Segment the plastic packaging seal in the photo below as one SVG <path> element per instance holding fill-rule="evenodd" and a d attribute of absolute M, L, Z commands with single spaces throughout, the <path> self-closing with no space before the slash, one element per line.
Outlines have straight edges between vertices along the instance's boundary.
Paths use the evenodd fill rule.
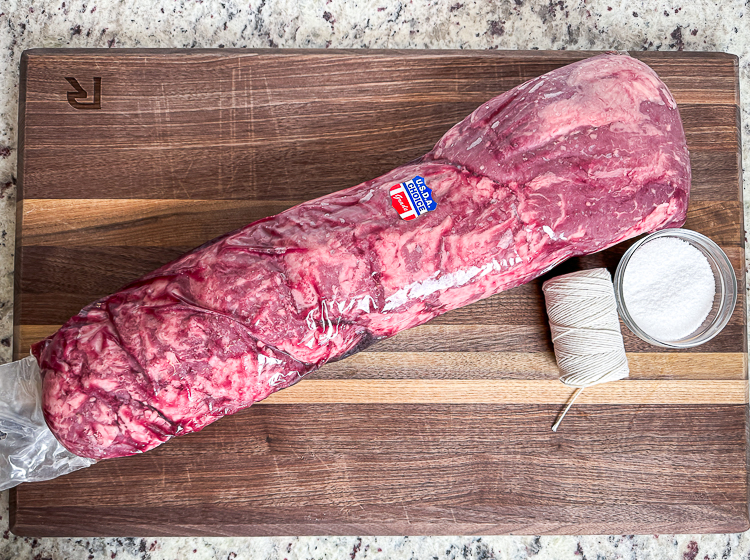
<path fill-rule="evenodd" d="M 40 369 L 33 355 L 21 360 L 0 366 L 0 441 L 0 490 L 6 490 L 24 482 L 34 482 L 52 479 L 94 464 L 94 460 L 78 456 L 67 450 L 55 437 L 45 422 L 42 410 L 42 382 Z"/>

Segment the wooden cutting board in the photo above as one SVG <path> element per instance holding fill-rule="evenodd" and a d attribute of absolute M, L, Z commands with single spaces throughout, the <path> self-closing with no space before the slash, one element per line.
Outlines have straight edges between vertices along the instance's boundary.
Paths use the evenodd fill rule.
<path fill-rule="evenodd" d="M 136 535 L 250 535 L 738 532 L 748 529 L 746 333 L 737 57 L 713 53 L 634 53 L 658 72 L 679 102 L 691 154 L 694 177 L 687 225 L 717 241 L 729 255 L 740 280 L 740 299 L 728 327 L 708 345 L 676 353 L 647 345 L 623 328 L 632 378 L 585 391 L 556 434 L 549 429 L 571 392 L 558 381 L 539 280 L 443 316 L 322 369 L 303 382 L 248 410 L 140 456 L 106 461 L 54 481 L 22 485 L 11 493 L 11 527 L 15 534 L 41 536 Z M 14 354 L 26 356 L 31 343 L 49 334 L 84 305 L 215 236 L 303 201 L 371 179 L 427 151 L 446 130 L 485 100 L 538 75 L 595 53 L 466 51 L 37 50 L 24 52 L 21 69 L 19 175 Z M 627 243 L 603 253 L 570 261 L 546 276 L 602 264 L 613 271 Z"/>

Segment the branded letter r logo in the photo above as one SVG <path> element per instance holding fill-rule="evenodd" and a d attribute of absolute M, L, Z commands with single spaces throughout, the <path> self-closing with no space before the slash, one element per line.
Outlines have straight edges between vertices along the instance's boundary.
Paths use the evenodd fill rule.
<path fill-rule="evenodd" d="M 82 110 L 87 109 L 101 109 L 101 77 L 93 77 L 94 84 L 93 101 L 87 102 L 82 102 L 78 99 L 87 99 L 88 95 L 85 89 L 83 89 L 75 78 L 71 77 L 67 77 L 65 78 L 76 91 L 67 93 L 67 99 L 69 103 L 73 108 Z"/>

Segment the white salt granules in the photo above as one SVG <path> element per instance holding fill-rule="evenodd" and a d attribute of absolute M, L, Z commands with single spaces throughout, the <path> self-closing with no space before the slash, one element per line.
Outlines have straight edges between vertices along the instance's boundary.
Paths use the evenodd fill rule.
<path fill-rule="evenodd" d="M 700 251 L 687 242 L 673 237 L 661 237 L 646 243 L 635 251 L 627 264 L 623 278 L 623 295 L 625 304 L 632 319 L 647 335 L 662 341 L 676 341 L 690 335 L 699 328 L 711 310 L 715 294 L 715 284 L 713 272 L 707 259 Z"/>

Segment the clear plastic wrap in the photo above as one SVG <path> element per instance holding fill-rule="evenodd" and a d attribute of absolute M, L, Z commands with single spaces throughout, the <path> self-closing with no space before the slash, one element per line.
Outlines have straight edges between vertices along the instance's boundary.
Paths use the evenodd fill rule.
<path fill-rule="evenodd" d="M 94 460 L 77 456 L 65 449 L 55 437 L 45 422 L 42 410 L 42 383 L 40 371 L 37 361 L 32 355 L 21 360 L 0 366 L 0 450 L 0 490 L 6 490 L 24 482 L 32 482 L 48 480 L 94 464 Z"/>
<path fill-rule="evenodd" d="M 686 213 L 690 180 L 689 156 L 675 102 L 650 68 L 627 56 L 603 55 L 569 65 L 525 83 L 485 103 L 451 130 L 424 156 L 359 185 L 312 200 L 215 239 L 85 307 L 55 333 L 31 347 L 43 374 L 43 414 L 54 436 L 73 454 L 97 460 L 143 453 L 176 436 L 191 433 L 295 383 L 327 362 L 346 358 L 377 341 L 422 324 L 439 315 L 532 280 L 569 257 L 599 251 L 641 233 L 682 224 Z"/>

